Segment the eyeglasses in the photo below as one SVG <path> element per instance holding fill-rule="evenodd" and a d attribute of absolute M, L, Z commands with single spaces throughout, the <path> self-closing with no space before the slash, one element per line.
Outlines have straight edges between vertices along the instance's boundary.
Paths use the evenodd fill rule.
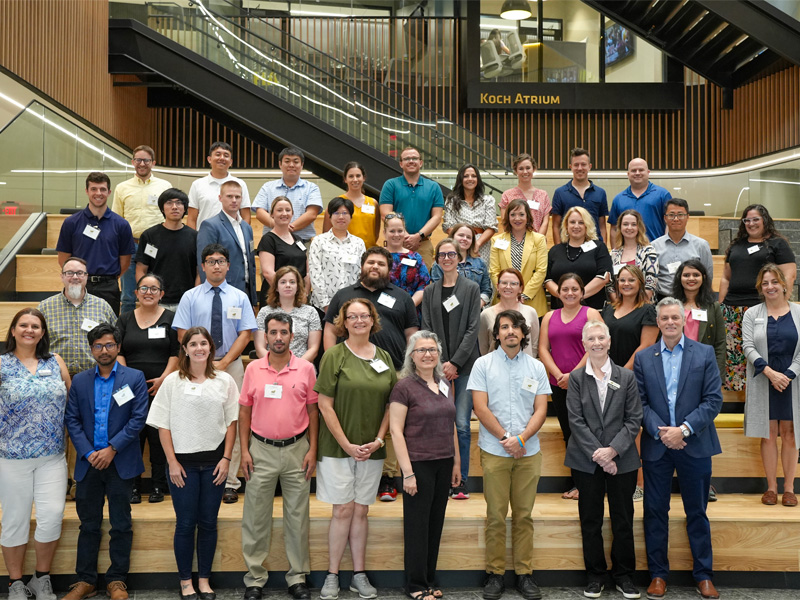
<path fill-rule="evenodd" d="M 153 159 L 147 158 L 134 158 L 133 161 L 136 164 L 149 164 L 153 162 Z"/>
<path fill-rule="evenodd" d="M 207 266 L 211 267 L 217 265 L 223 266 L 227 264 L 229 260 L 225 259 L 206 259 L 204 262 Z"/>
<path fill-rule="evenodd" d="M 157 294 L 158 292 L 162 291 L 162 288 L 155 286 L 141 286 L 137 288 L 140 293 L 144 294 L 148 292 L 148 291 L 153 294 Z"/>
<path fill-rule="evenodd" d="M 347 314 L 346 319 L 351 322 L 362 321 L 368 321 L 372 319 L 372 316 L 369 314 L 361 314 L 359 315 L 348 315 Z"/>
<path fill-rule="evenodd" d="M 183 201 L 175 199 L 171 200 L 168 200 L 163 203 L 165 207 L 169 206 L 173 206 L 184 205 Z"/>
<path fill-rule="evenodd" d="M 66 277 L 69 278 L 76 277 L 81 278 L 86 277 L 88 273 L 85 271 L 65 271 L 61 273 Z"/>
<path fill-rule="evenodd" d="M 450 251 L 448 252 L 441 252 L 437 254 L 437 259 L 443 259 L 447 258 L 450 259 L 454 259 L 458 257 L 458 253 L 454 251 Z"/>
<path fill-rule="evenodd" d="M 392 212 L 394 213 L 389 213 L 384 217 L 384 221 L 387 221 L 393 219 L 399 219 L 403 221 L 405 221 L 404 217 L 402 213 L 396 213 Z"/>
<path fill-rule="evenodd" d="M 411 351 L 411 352 L 416 354 L 420 356 L 422 356 L 426 354 L 429 354 L 434 355 L 439 353 L 438 348 L 418 348 L 420 349 L 415 349 Z"/>
<path fill-rule="evenodd" d="M 498 287 L 519 287 L 520 283 L 517 281 L 511 281 L 513 282 L 505 281 L 501 281 L 499 282 L 498 283 Z"/>
<path fill-rule="evenodd" d="M 400 161 L 403 162 L 418 162 L 422 159 L 421 158 L 420 156 L 416 156 L 412 157 L 401 157 Z"/>
<path fill-rule="evenodd" d="M 753 218 L 745 218 L 741 219 L 742 223 L 746 225 L 755 224 L 756 224 L 762 221 L 762 217 L 755 217 Z"/>
<path fill-rule="evenodd" d="M 104 344 L 92 344 L 92 350 L 96 352 L 100 352 L 104 349 L 108 351 L 114 350 L 119 345 L 116 343 L 108 343 Z"/>
<path fill-rule="evenodd" d="M 688 213 L 669 213 L 665 215 L 665 218 L 669 220 L 680 220 L 684 219 L 688 217 Z"/>
<path fill-rule="evenodd" d="M 339 211 L 335 212 L 330 216 L 335 217 L 340 217 L 342 218 L 351 216 L 349 212 L 349 211 L 344 210 L 346 211 Z"/>

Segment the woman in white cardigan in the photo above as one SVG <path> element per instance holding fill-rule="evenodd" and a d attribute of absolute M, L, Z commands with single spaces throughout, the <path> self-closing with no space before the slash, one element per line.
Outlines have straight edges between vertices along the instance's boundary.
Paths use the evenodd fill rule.
<path fill-rule="evenodd" d="M 766 475 L 768 488 L 762 497 L 762 503 L 769 505 L 777 504 L 777 470 L 778 456 L 777 439 L 779 434 L 782 441 L 780 456 L 784 474 L 784 492 L 781 500 L 784 506 L 797 506 L 797 499 L 794 493 L 794 478 L 800 441 L 800 385 L 793 385 L 800 371 L 800 306 L 787 300 L 790 294 L 785 277 L 777 264 L 765 264 L 759 272 L 756 285 L 764 302 L 749 309 L 743 317 L 743 351 L 747 359 L 747 381 L 744 428 L 746 437 L 761 437 L 761 453 Z"/>

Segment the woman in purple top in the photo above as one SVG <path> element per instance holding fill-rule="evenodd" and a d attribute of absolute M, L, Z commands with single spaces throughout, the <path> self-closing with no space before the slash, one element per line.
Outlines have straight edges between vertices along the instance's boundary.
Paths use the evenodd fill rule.
<path fill-rule="evenodd" d="M 565 444 L 569 442 L 570 432 L 566 400 L 570 374 L 574 369 L 585 366 L 586 354 L 582 340 L 582 328 L 588 320 L 602 320 L 600 313 L 595 309 L 581 305 L 584 294 L 584 284 L 580 276 L 573 273 L 566 273 L 560 277 L 557 284 L 559 298 L 563 307 L 547 313 L 544 317 L 540 328 L 539 347 L 539 358 L 548 370 L 552 391 L 552 402 L 563 433 Z M 569 490 L 561 496 L 565 499 L 578 499 L 577 488 L 571 485 Z"/>
<path fill-rule="evenodd" d="M 404 525 L 404 561 L 406 581 L 405 592 L 411 598 L 417 600 L 435 600 L 443 595 L 436 581 L 436 567 L 449 490 L 460 485 L 460 459 L 456 437 L 455 418 L 456 414 L 452 385 L 444 378 L 441 361 L 441 346 L 436 333 L 421 329 L 412 335 L 408 342 L 404 364 L 390 398 L 390 427 L 397 460 L 402 472 L 404 493 L 403 507 Z"/>

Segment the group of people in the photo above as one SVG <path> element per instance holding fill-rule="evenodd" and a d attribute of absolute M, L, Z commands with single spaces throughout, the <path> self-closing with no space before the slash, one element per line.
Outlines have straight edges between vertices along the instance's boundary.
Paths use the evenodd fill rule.
<path fill-rule="evenodd" d="M 722 406 L 721 388 L 747 389 L 745 435 L 760 437 L 767 484 L 762 503 L 777 504 L 778 436 L 784 475 L 782 505 L 793 506 L 800 392 L 791 382 L 800 371 L 800 311 L 788 302 L 796 275 L 793 253 L 762 205 L 748 205 L 726 258 L 718 302 L 711 291 L 713 268 L 708 242 L 687 232 L 689 204 L 650 182 L 646 161 L 634 158 L 629 165 L 630 186 L 608 206 L 605 191 L 589 181 L 589 152 L 576 148 L 569 157 L 573 178 L 550 198 L 531 183 L 537 163 L 525 153 L 513 161 L 519 184 L 502 195 L 499 235 L 495 204 L 474 165 L 462 166 L 446 200 L 439 185 L 421 175 L 422 157 L 415 147 L 401 151 L 402 176 L 385 182 L 379 201 L 364 195 L 365 169 L 355 162 L 343 168 L 347 191 L 326 206 L 322 235 L 313 226 L 323 207 L 318 187 L 300 177 L 304 158 L 299 148 L 284 148 L 279 157 L 282 179 L 264 185 L 251 204 L 245 183 L 230 174 L 231 148 L 219 141 L 209 151 L 210 173 L 184 193 L 152 175 L 154 151 L 142 145 L 133 152 L 134 178 L 117 186 L 111 210 L 109 177 L 94 172 L 86 179 L 87 208 L 66 219 L 57 244 L 63 291 L 13 317 L 0 369 L 0 488 L 3 554 L 10 576 L 10 600 L 55 600 L 48 573 L 60 532 L 68 478 L 81 524 L 76 561 L 77 580 L 64 600 L 81 600 L 96 594 L 103 505 L 108 498 L 111 532 L 106 588 L 112 600 L 125 600 L 132 534 L 131 505 L 142 501 L 143 447 L 149 445 L 152 503 L 171 497 L 176 516 L 174 545 L 182 599 L 214 600 L 210 580 L 220 503 L 238 502 L 239 469 L 247 482 L 242 523 L 245 600 L 258 600 L 267 581 L 274 493 L 281 483 L 289 593 L 308 599 L 310 478 L 316 473 L 317 499 L 332 505 L 328 544 L 329 566 L 320 599 L 338 599 L 340 561 L 349 542 L 354 569 L 349 588 L 365 599 L 378 595 L 365 573 L 369 506 L 376 500 L 393 501 L 402 482 L 407 595 L 418 600 L 442 598 L 435 566 L 448 498 L 469 499 L 470 419 L 477 416 L 486 513 L 486 600 L 501 598 L 506 567 L 506 513 L 511 505 L 516 586 L 526 600 L 542 597 L 533 575 L 533 509 L 542 461 L 538 437 L 550 397 L 565 439 L 572 482 L 563 497 L 578 500 L 588 581 L 585 596 L 599 597 L 608 576 L 602 541 L 604 495 L 608 495 L 614 540 L 610 578 L 627 599 L 640 597 L 634 583 L 633 502 L 643 497 L 648 563 L 653 578 L 646 595 L 660 599 L 666 592 L 669 496 L 675 470 L 681 485 L 698 590 L 703 598 L 715 598 L 707 508 L 712 455 L 721 452 L 712 421 Z M 36 504 L 36 572 L 26 586 L 21 578 L 32 504 Z M 256 247 L 250 222 L 252 213 L 265 229 Z M 241 356 L 252 339 L 256 358 L 245 367 Z M 440 225 L 448 235 L 434 247 L 430 238 Z M 548 251 L 545 235 L 552 219 L 554 244 Z M 261 294 L 257 292 L 256 253 L 261 271 Z M 65 426 L 76 452 L 67 452 Z M 376 246 L 383 225 L 385 247 Z M 191 578 L 196 549 L 197 581 Z"/>

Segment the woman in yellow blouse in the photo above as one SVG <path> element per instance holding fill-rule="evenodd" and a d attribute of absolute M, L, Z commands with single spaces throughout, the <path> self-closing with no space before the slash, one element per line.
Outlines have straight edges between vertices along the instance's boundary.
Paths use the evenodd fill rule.
<path fill-rule="evenodd" d="M 348 229 L 349 233 L 362 239 L 367 249 L 377 244 L 379 233 L 380 219 L 378 203 L 375 199 L 367 196 L 363 192 L 363 186 L 366 179 L 366 172 L 361 164 L 353 161 L 346 164 L 343 170 L 345 183 L 349 189 L 341 197 L 350 199 L 355 207 Z M 326 211 L 324 215 L 323 232 L 329 231 L 332 226 L 330 216 Z"/>
<path fill-rule="evenodd" d="M 521 272 L 525 283 L 521 298 L 523 303 L 534 308 L 540 316 L 547 312 L 547 306 L 543 284 L 546 275 L 548 251 L 545 236 L 534 231 L 533 217 L 525 199 L 515 199 L 509 203 L 502 220 L 504 233 L 493 236 L 490 263 L 490 275 L 493 284 L 496 288 L 499 273 L 505 269 L 514 268 Z"/>

